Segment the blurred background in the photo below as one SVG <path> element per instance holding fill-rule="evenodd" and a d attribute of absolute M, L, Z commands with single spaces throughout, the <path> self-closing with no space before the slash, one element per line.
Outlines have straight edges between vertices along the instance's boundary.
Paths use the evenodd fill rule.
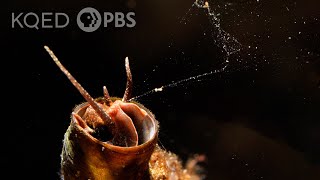
<path fill-rule="evenodd" d="M 2 48 L 2 87 L 6 108 L 2 111 L 4 139 L 9 144 L 4 146 L 5 170 L 14 169 L 10 179 L 15 179 L 22 174 L 25 178 L 40 179 L 59 179 L 60 155 L 64 133 L 68 127 L 70 115 L 74 106 L 84 101 L 82 97 L 57 67 L 42 47 L 46 45 L 52 49 L 64 65 L 93 97 L 102 96 L 102 86 L 107 85 L 110 95 L 122 97 L 125 89 L 126 79 L 124 64 L 125 57 L 129 56 L 134 85 L 133 96 L 139 96 L 155 88 L 165 86 L 164 91 L 141 96 L 137 99 L 154 113 L 160 124 L 159 144 L 168 150 L 177 154 L 183 162 L 195 154 L 204 154 L 208 160 L 201 164 L 206 179 L 233 180 L 270 179 L 274 180 L 281 179 L 320 179 L 320 54 L 320 2 L 315 0 L 268 0 L 222 0 L 208 1 L 211 10 L 200 7 L 205 3 L 199 0 L 197 6 L 193 0 L 166 0 L 140 1 L 132 0 L 110 1 L 61 1 L 13 0 L 2 5 L 1 15 L 4 19 L 1 24 Z M 100 27 L 97 31 L 90 33 L 84 32 L 77 27 L 76 19 L 78 12 L 84 7 L 92 7 L 101 12 L 135 12 L 136 26 L 132 28 Z M 11 28 L 12 13 L 33 12 L 37 14 L 44 12 L 64 12 L 70 17 L 69 26 L 61 29 L 47 29 Z"/>

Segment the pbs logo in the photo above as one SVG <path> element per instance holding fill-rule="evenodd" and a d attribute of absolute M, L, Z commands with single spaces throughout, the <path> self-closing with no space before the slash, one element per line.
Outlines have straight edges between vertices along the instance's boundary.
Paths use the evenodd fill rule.
<path fill-rule="evenodd" d="M 103 15 L 103 19 L 100 13 L 95 9 L 90 7 L 88 7 L 83 9 L 78 13 L 77 18 L 77 23 L 80 29 L 86 32 L 92 32 L 97 30 L 103 22 L 103 26 L 105 27 L 109 27 L 108 25 L 114 24 L 114 27 L 126 27 L 131 28 L 135 26 L 136 22 L 134 18 L 135 14 L 134 12 L 129 12 L 125 14 L 121 12 L 113 12 L 115 13 L 108 12 L 104 12 Z"/>
<path fill-rule="evenodd" d="M 86 32 L 92 32 L 96 30 L 100 27 L 102 20 L 100 13 L 95 9 L 90 7 L 88 7 L 83 9 L 78 13 L 77 18 L 77 23 L 80 29 Z"/>

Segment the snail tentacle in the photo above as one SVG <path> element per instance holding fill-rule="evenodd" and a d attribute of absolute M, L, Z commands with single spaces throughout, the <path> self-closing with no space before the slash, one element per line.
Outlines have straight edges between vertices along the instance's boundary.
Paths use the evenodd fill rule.
<path fill-rule="evenodd" d="M 112 102 L 112 101 L 109 94 L 107 89 L 106 86 L 103 86 L 103 90 L 104 98 L 108 106 L 110 106 Z"/>
<path fill-rule="evenodd" d="M 53 60 L 64 74 L 65 74 L 70 81 L 78 90 L 81 94 L 88 102 L 94 109 L 106 124 L 112 124 L 112 120 L 111 119 L 98 104 L 94 100 L 90 95 L 77 81 L 70 73 L 61 63 L 50 48 L 46 46 L 44 46 L 44 47 L 49 54 Z"/>
<path fill-rule="evenodd" d="M 127 102 L 129 98 L 130 99 L 131 98 L 132 90 L 132 76 L 130 68 L 129 61 L 128 57 L 126 57 L 125 60 L 125 66 L 127 78 L 126 89 L 122 100 L 123 102 Z"/>

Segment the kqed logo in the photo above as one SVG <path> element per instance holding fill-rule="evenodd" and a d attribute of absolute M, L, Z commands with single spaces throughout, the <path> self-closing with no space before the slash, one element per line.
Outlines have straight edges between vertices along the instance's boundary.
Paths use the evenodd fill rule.
<path fill-rule="evenodd" d="M 77 24 L 80 29 L 86 32 L 94 32 L 100 27 L 103 22 L 103 28 L 122 28 L 124 27 L 131 28 L 135 27 L 136 23 L 135 18 L 135 12 L 125 12 L 127 13 L 119 12 L 104 12 L 101 14 L 94 8 L 90 7 L 86 7 L 80 11 L 77 15 Z M 22 28 L 20 29 L 26 28 L 39 30 L 40 29 L 59 28 L 59 29 L 68 27 L 69 21 L 69 17 L 66 13 L 60 12 L 43 12 L 39 13 L 29 12 L 25 13 L 21 12 L 17 14 L 17 13 L 12 12 L 11 19 L 11 27 L 14 28 Z"/>

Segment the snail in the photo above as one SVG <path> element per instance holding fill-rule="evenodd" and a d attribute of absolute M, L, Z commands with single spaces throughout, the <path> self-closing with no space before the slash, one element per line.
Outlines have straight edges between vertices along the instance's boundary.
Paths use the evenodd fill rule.
<path fill-rule="evenodd" d="M 87 101 L 76 106 L 71 113 L 71 122 L 64 136 L 61 158 L 61 179 L 68 180 L 82 179 L 87 180 L 100 180 L 161 179 L 201 179 L 195 170 L 197 162 L 204 159 L 200 156 L 188 162 L 185 169 L 177 155 L 163 149 L 157 144 L 158 140 L 159 123 L 155 118 L 154 114 L 140 103 L 129 101 L 132 91 L 132 78 L 128 56 L 125 60 L 125 65 L 127 77 L 126 89 L 123 98 L 110 97 L 107 88 L 103 86 L 103 97 L 94 99 L 90 95 L 76 80 L 61 63 L 50 48 L 45 45 L 45 49 L 56 64 L 78 90 L 85 99 Z"/>

